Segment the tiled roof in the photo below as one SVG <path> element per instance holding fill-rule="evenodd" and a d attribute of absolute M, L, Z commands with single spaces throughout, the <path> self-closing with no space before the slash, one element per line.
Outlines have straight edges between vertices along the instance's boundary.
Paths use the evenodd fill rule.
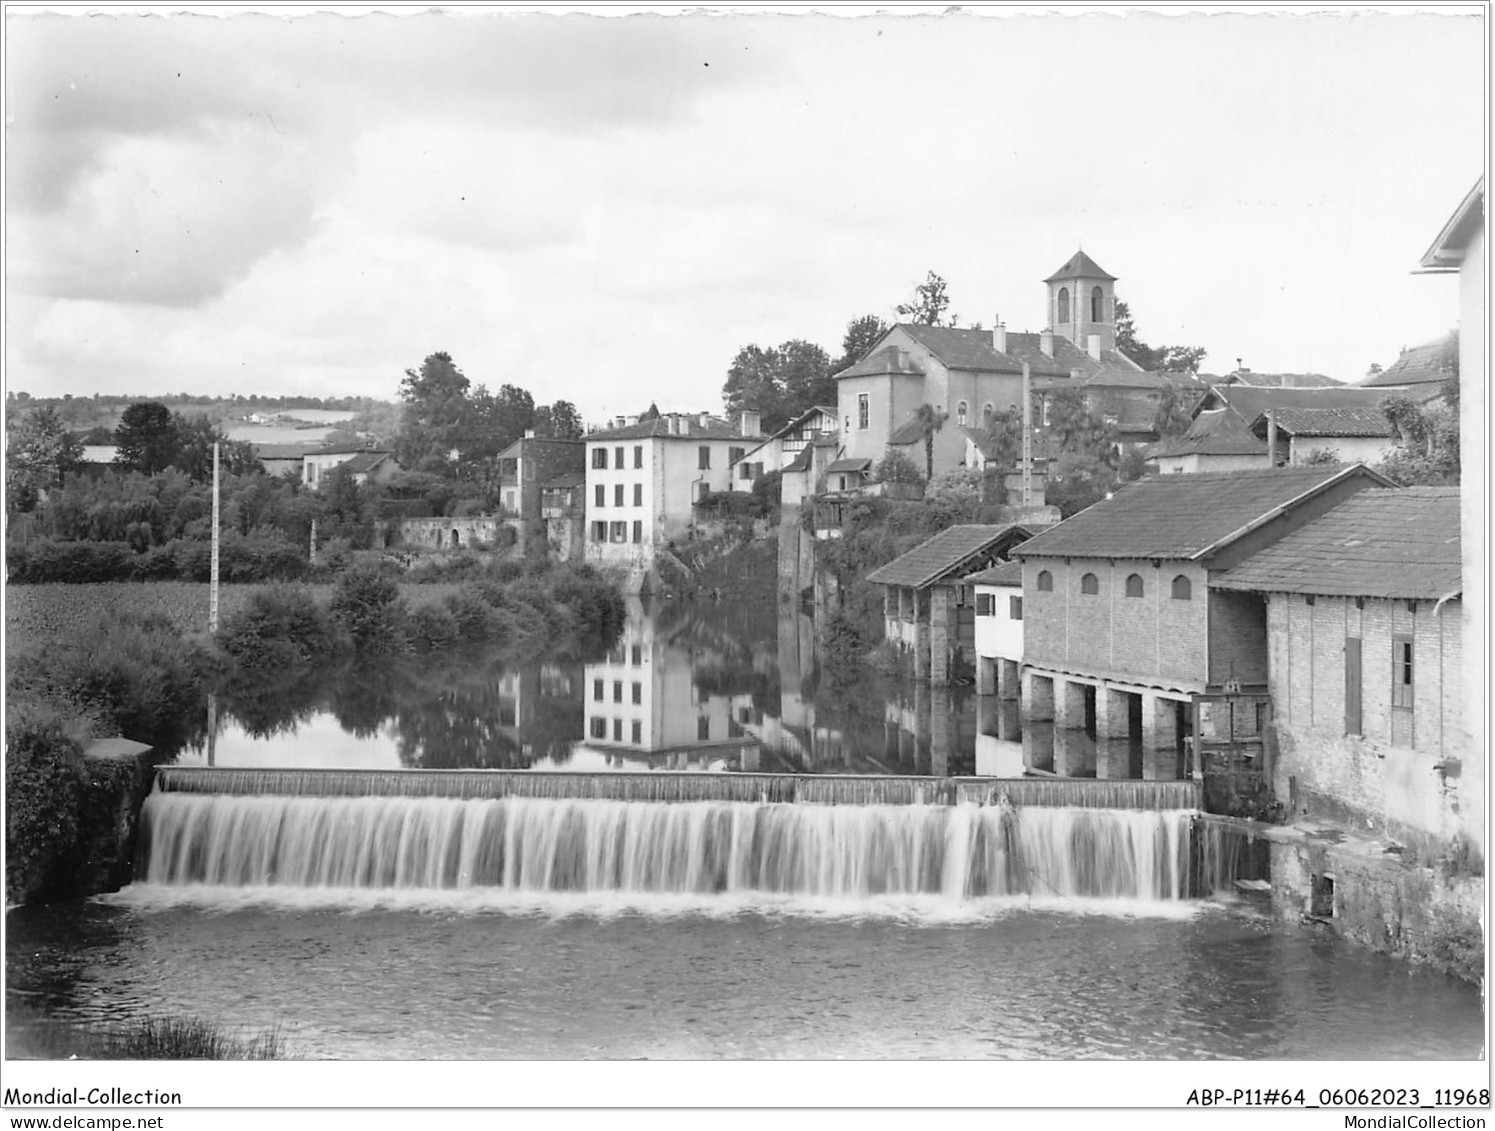
<path fill-rule="evenodd" d="M 1216 384 L 1264 388 L 1321 388 L 1344 387 L 1342 382 L 1326 375 L 1315 373 L 1261 373 L 1247 369 L 1235 371 L 1220 377 L 1211 376 L 1207 379 Z"/>
<path fill-rule="evenodd" d="M 546 489 L 568 489 L 585 484 L 585 471 L 572 471 L 559 474 L 544 482 L 542 487 Z"/>
<path fill-rule="evenodd" d="M 995 458 L 997 451 L 997 442 L 988 430 L 968 427 L 960 427 L 959 431 L 975 446 L 977 450 L 984 458 L 989 459 Z"/>
<path fill-rule="evenodd" d="M 1043 281 L 1050 282 L 1077 277 L 1096 278 L 1114 281 L 1116 277 L 1111 275 L 1094 262 L 1083 250 L 1078 250 L 1059 270 Z"/>
<path fill-rule="evenodd" d="M 1053 357 L 1041 352 L 1041 334 L 1028 332 L 1006 332 L 1004 352 L 995 349 L 992 331 L 927 326 L 901 323 L 896 326 L 924 346 L 948 368 L 966 370 L 1021 373 L 1023 362 L 1028 362 L 1032 375 L 1066 377 L 1078 368 L 1084 375 L 1097 371 L 1102 365 L 1061 335 L 1053 334 Z M 1120 354 L 1106 350 L 1102 359 L 1111 364 L 1126 365 Z"/>
<path fill-rule="evenodd" d="M 1403 351 L 1396 362 L 1380 373 L 1363 381 L 1359 388 L 1379 388 L 1428 383 L 1440 383 L 1454 377 L 1457 371 L 1458 351 L 1457 339 L 1451 334 L 1436 340 Z"/>
<path fill-rule="evenodd" d="M 390 454 L 389 450 L 372 447 L 367 444 L 357 443 L 333 445 L 317 448 L 309 448 L 303 449 L 305 456 L 318 456 L 355 453 L 377 452 L 383 454 Z"/>
<path fill-rule="evenodd" d="M 1226 409 L 1200 412 L 1184 434 L 1162 442 L 1149 454 L 1149 458 L 1174 457 L 1189 455 L 1217 455 L 1266 454 L 1266 444 L 1252 433 L 1240 417 Z"/>
<path fill-rule="evenodd" d="M 1192 375 L 1185 373 L 1148 371 L 1107 364 L 1095 373 L 1083 378 L 1081 384 L 1087 388 L 1102 388 L 1111 387 L 1154 390 L 1162 390 L 1168 388 L 1203 391 L 1204 385 Z"/>
<path fill-rule="evenodd" d="M 1460 499 L 1457 487 L 1420 487 L 1400 489 L 1370 489 L 1359 493 L 1235 567 L 1211 584 L 1252 591 L 1392 598 L 1440 598 L 1461 591 Z"/>
<path fill-rule="evenodd" d="M 1014 553 L 1065 557 L 1194 559 L 1207 557 L 1251 525 L 1342 478 L 1364 477 L 1370 486 L 1385 485 L 1385 480 L 1358 465 L 1347 467 L 1313 467 L 1173 475 L 1151 475 L 1118 489 L 1114 495 L 1037 534 Z"/>
<path fill-rule="evenodd" d="M 872 466 L 872 460 L 868 458 L 844 458 L 835 461 L 826 469 L 828 473 L 863 472 Z"/>
<path fill-rule="evenodd" d="M 1005 562 L 978 572 L 968 575 L 963 579 L 967 582 L 977 584 L 1022 587 L 1022 563 L 1016 560 Z"/>
<path fill-rule="evenodd" d="M 314 445 L 261 443 L 251 445 L 256 457 L 262 460 L 269 459 L 301 459 L 310 452 L 316 452 L 321 450 Z"/>
<path fill-rule="evenodd" d="M 889 346 L 869 354 L 859 362 L 837 374 L 837 378 L 876 375 L 894 374 L 924 376 L 924 371 L 911 361 L 906 351 L 894 346 Z"/>
<path fill-rule="evenodd" d="M 339 465 L 339 469 L 354 473 L 365 473 L 369 472 L 390 458 L 390 453 L 378 451 L 365 451 L 357 454 Z"/>
<path fill-rule="evenodd" d="M 1373 408 L 1357 407 L 1337 408 L 1284 408 L 1275 411 L 1277 427 L 1284 432 L 1297 436 L 1330 437 L 1380 437 L 1393 435 L 1390 422 L 1383 412 Z M 1252 423 L 1252 433 L 1265 438 L 1268 428 L 1267 414 L 1262 414 Z"/>
<path fill-rule="evenodd" d="M 584 440 L 559 439 L 548 437 L 523 437 L 513 442 L 495 457 L 500 459 L 509 458 L 521 458 L 526 447 L 532 451 L 549 447 L 565 450 L 575 449 L 584 444 Z M 576 459 L 582 459 L 582 455 L 578 453 Z"/>
<path fill-rule="evenodd" d="M 965 524 L 947 528 L 898 558 L 868 574 L 867 580 L 875 583 L 922 588 L 948 575 L 957 574 L 961 566 L 977 555 L 985 552 L 1015 531 L 1020 539 L 1029 533 L 1022 527 L 1014 525 L 987 525 Z"/>
<path fill-rule="evenodd" d="M 765 438 L 760 434 L 743 435 L 739 426 L 717 417 L 708 417 L 704 428 L 699 416 L 682 414 L 678 416 L 680 432 L 674 433 L 670 431 L 671 416 L 666 415 L 636 424 L 601 430 L 587 434 L 586 441 L 607 442 L 648 438 L 658 438 L 688 440 L 720 440 L 735 439 L 747 441 L 760 441 Z"/>
<path fill-rule="evenodd" d="M 839 439 L 837 435 L 833 434 L 823 434 L 812 440 L 812 446 L 817 447 L 835 447 L 839 445 Z"/>
<path fill-rule="evenodd" d="M 813 454 L 813 446 L 806 445 L 783 470 L 786 473 L 798 472 L 808 470 L 811 465 Z"/>
<path fill-rule="evenodd" d="M 1384 391 L 1362 387 L 1339 386 L 1332 388 L 1289 388 L 1234 385 L 1212 385 L 1206 403 L 1222 402 L 1249 423 L 1268 409 L 1301 408 L 1341 408 L 1358 407 L 1377 408 L 1387 395 Z"/>

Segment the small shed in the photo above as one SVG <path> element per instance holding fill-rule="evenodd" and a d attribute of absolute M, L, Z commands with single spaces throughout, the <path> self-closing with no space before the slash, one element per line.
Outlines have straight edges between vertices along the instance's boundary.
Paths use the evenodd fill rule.
<path fill-rule="evenodd" d="M 916 677 L 937 685 L 949 685 L 954 670 L 962 667 L 975 652 L 975 594 L 967 575 L 1006 560 L 1012 548 L 1028 539 L 1032 532 L 1020 525 L 964 524 L 950 527 L 867 576 L 869 581 L 884 586 L 885 636 L 903 651 L 913 651 Z"/>

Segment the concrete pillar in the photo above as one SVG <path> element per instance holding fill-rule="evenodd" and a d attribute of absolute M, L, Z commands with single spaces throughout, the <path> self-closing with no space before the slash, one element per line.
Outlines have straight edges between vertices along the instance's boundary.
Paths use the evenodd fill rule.
<path fill-rule="evenodd" d="M 1085 728 L 1087 684 L 1068 680 L 1056 680 L 1054 731 L 1054 771 L 1062 776 L 1081 777 L 1093 776 L 1096 771 L 1096 740 Z"/>
<path fill-rule="evenodd" d="M 1085 684 L 1057 678 L 1054 681 L 1054 712 L 1053 717 L 1056 728 L 1083 730 L 1085 723 Z"/>
<path fill-rule="evenodd" d="M 1055 772 L 1055 753 L 1054 728 L 1051 720 L 1029 720 L 1024 723 L 1021 737 L 1023 752 L 1023 764 L 1025 771 L 1042 771 L 1050 773 Z"/>
<path fill-rule="evenodd" d="M 1053 678 L 1036 674 L 1029 670 L 1022 673 L 1023 693 L 1023 716 L 1026 721 L 1053 721 L 1055 710 L 1055 691 Z"/>
<path fill-rule="evenodd" d="M 936 586 L 929 591 L 929 613 L 930 683 L 936 686 L 948 686 L 950 681 L 951 654 L 956 638 L 956 626 L 952 623 L 954 611 L 953 593 L 948 587 Z"/>
<path fill-rule="evenodd" d="M 997 672 L 1000 661 L 992 657 L 978 656 L 976 663 L 977 696 L 989 696 L 996 695 L 998 691 L 998 685 Z"/>
<path fill-rule="evenodd" d="M 1019 717 L 1019 704 L 1017 699 L 999 699 L 997 707 L 997 728 L 995 732 L 997 738 L 1006 741 L 1018 741 L 1022 735 Z"/>
<path fill-rule="evenodd" d="M 1129 693 L 1104 686 L 1097 689 L 1096 728 L 1096 774 L 1097 778 L 1122 779 L 1130 777 L 1129 743 L 1128 739 Z"/>
<path fill-rule="evenodd" d="M 927 681 L 931 678 L 930 659 L 930 627 L 928 599 L 915 592 L 914 599 L 915 632 L 914 651 L 915 678 L 920 681 Z"/>
<path fill-rule="evenodd" d="M 1178 740 L 1178 701 L 1153 694 L 1144 694 L 1142 700 L 1143 744 L 1143 776 L 1148 780 L 1177 780 L 1179 775 Z"/>

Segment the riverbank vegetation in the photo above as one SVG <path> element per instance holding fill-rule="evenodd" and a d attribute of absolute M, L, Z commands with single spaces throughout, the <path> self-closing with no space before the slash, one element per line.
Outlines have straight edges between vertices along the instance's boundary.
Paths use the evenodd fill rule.
<path fill-rule="evenodd" d="M 12 1026 L 10 1050 L 18 1059 L 143 1060 L 277 1060 L 288 1056 L 286 1044 L 277 1028 L 249 1034 L 197 1017 L 168 1015 L 147 1017 L 127 1024 L 74 1025 L 29 1023 L 24 1018 Z"/>

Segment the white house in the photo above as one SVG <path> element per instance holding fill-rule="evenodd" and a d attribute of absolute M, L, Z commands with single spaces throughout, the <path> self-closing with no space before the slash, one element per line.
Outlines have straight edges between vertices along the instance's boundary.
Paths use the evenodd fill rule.
<path fill-rule="evenodd" d="M 1274 466 L 1301 466 L 1319 453 L 1331 453 L 1338 462 L 1375 465 L 1384 461 L 1396 448 L 1391 421 L 1379 408 L 1358 406 L 1341 408 L 1314 408 L 1288 407 L 1261 414 L 1252 425 L 1252 433 L 1276 448 Z"/>
<path fill-rule="evenodd" d="M 303 479 L 308 486 L 319 487 L 333 468 L 344 467 L 353 477 L 355 482 L 362 483 L 368 481 L 383 482 L 398 472 L 400 467 L 390 452 L 361 446 L 346 446 L 307 452 L 303 458 Z"/>
<path fill-rule="evenodd" d="M 595 564 L 614 564 L 642 570 L 651 569 L 661 548 L 690 536 L 695 523 L 694 505 L 709 493 L 728 490 L 732 465 L 763 440 L 752 414 L 746 414 L 739 427 L 705 413 L 693 415 L 670 413 L 646 421 L 620 417 L 613 428 L 591 433 L 586 438 L 586 560 Z"/>
<path fill-rule="evenodd" d="M 750 491 L 754 483 L 765 474 L 777 471 L 781 472 L 792 466 L 817 438 L 827 435 L 835 436 L 838 432 L 837 411 L 834 406 L 815 406 L 792 420 L 757 445 L 751 448 L 733 465 L 730 483 L 731 490 Z M 759 418 L 757 413 L 743 412 L 742 431 L 757 431 Z"/>
<path fill-rule="evenodd" d="M 1020 694 L 1020 670 L 1023 654 L 1022 566 L 1020 561 L 1008 561 L 967 576 L 964 580 L 975 587 L 975 644 L 978 694 L 1018 698 Z"/>

